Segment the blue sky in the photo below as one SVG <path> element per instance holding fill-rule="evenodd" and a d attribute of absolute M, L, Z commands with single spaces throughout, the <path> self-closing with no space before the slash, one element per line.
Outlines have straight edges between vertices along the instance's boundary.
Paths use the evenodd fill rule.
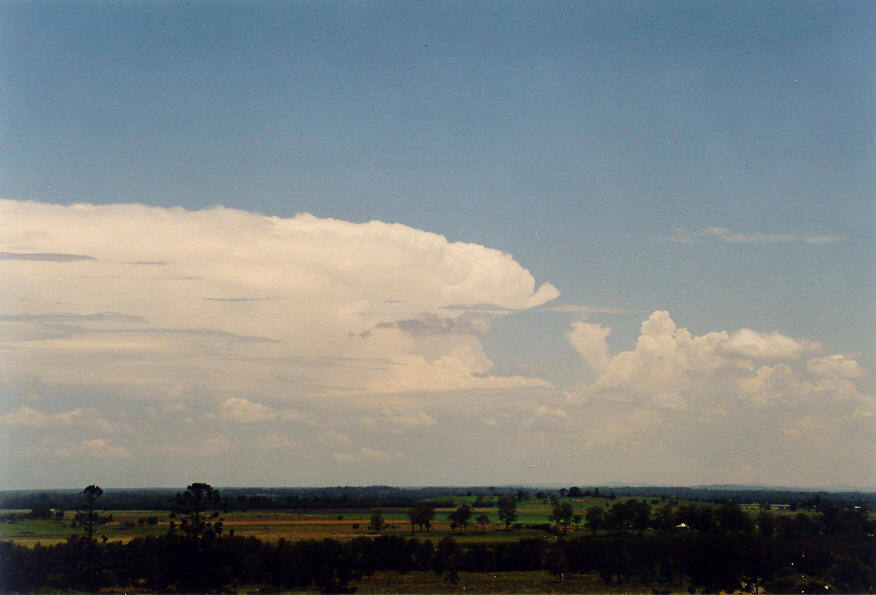
<path fill-rule="evenodd" d="M 66 439 L 5 463 L 9 486 L 74 485 L 97 468 L 114 485 L 178 483 L 204 468 L 219 483 L 431 483 L 565 481 L 876 483 L 866 452 L 873 447 L 874 285 L 874 9 L 866 2 L 665 2 L 208 3 L 12 2 L 0 7 L 0 131 L 0 197 L 9 200 L 2 264 L 13 283 L 0 296 L 7 384 L 0 417 L 10 432 L 68 432 Z M 388 362 L 420 357 L 422 385 L 402 377 L 366 378 L 353 363 L 341 373 L 360 396 L 342 399 L 327 389 L 303 389 L 290 398 L 284 380 L 226 391 L 194 379 L 216 362 L 190 361 L 174 385 L 141 390 L 144 378 L 107 373 L 130 345 L 95 343 L 96 329 L 62 345 L 46 328 L 103 312 L 119 314 L 102 333 L 128 333 L 133 317 L 168 341 L 167 330 L 263 337 L 287 346 L 262 357 L 365 357 L 340 341 L 314 347 L 293 340 L 313 319 L 338 336 L 396 333 L 376 350 Z M 65 285 L 69 267 L 21 254 L 81 254 L 105 264 L 162 261 L 179 277 L 203 277 L 205 285 L 171 290 L 138 274 L 126 299 L 107 281 Z M 465 468 L 440 465 L 422 453 L 448 447 L 489 452 L 513 428 L 526 432 L 525 449 L 547 461 L 563 456 L 557 444 L 575 444 L 580 457 L 609 456 L 605 467 L 543 463 L 536 475 L 481 455 Z M 202 300 L 285 300 L 300 286 L 322 306 L 273 335 L 262 325 L 266 310 L 228 311 L 220 323 Z M 291 447 L 290 434 L 324 445 L 324 458 L 308 463 L 320 472 L 279 477 L 247 460 L 248 440 L 274 435 L 274 457 Z M 648 383 L 643 321 L 663 321 L 662 312 L 696 338 L 727 334 L 691 356 L 678 333 L 660 348 L 687 355 Z M 147 419 L 226 419 L 216 431 L 213 457 L 186 446 L 191 462 L 176 475 L 163 457 L 185 429 L 158 431 Z M 305 274 L 291 287 L 272 277 L 243 279 L 267 249 L 289 254 L 276 268 L 322 250 L 318 270 L 345 288 L 343 293 Z M 689 442 L 665 444 L 666 466 L 645 465 L 631 435 L 666 436 L 685 429 Z M 801 440 L 817 453 L 820 443 L 802 431 L 852 435 L 847 451 L 803 458 Z M 390 409 L 402 428 L 392 439 L 351 422 Z M 94 376 L 40 370 L 56 361 L 93 362 Z M 769 452 L 718 441 L 707 418 Z M 463 431 L 455 416 L 482 407 L 487 429 Z M 223 477 L 222 456 L 254 468 L 251 477 Z M 366 324 L 333 324 L 364 303 L 375 317 Z M 350 253 L 402 264 L 377 271 L 367 259 L 350 272 Z M 111 267 L 73 275 L 94 280 L 128 275 Z M 210 276 L 204 254 L 237 263 Z M 26 469 L 60 460 L 56 476 L 34 476 Z M 174 296 L 189 322 L 156 306 Z M 131 367 L 168 372 L 146 354 Z M 464 382 L 446 383 L 450 353 Z M 377 312 L 379 303 L 409 302 L 409 310 Z M 145 451 L 141 477 L 122 472 Z M 783 389 L 753 385 L 784 373 Z M 283 218 L 269 233 L 255 214 Z M 106 419 L 103 431 L 74 420 L 85 417 Z M 419 286 L 464 302 L 432 300 Z M 84 221 L 69 205 L 95 205 Z M 348 227 L 373 220 L 407 227 Z M 759 429 L 743 423 L 751 415 L 767 422 Z M 564 433 L 604 437 L 569 442 Z M 238 263 L 244 236 L 251 253 Z M 454 293 L 460 275 L 474 281 Z M 320 224 L 291 218 L 309 212 Z M 392 291 L 415 279 L 401 298 Z M 150 306 L 135 296 L 158 296 Z"/>

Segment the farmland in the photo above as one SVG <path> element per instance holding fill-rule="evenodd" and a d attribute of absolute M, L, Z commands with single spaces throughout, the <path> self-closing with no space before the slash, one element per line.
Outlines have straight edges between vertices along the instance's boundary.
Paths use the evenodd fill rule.
<path fill-rule="evenodd" d="M 370 515 L 379 511 L 387 524 L 378 534 L 406 536 L 412 534 L 405 508 L 378 507 L 373 509 L 260 510 L 224 512 L 221 516 L 225 533 L 271 541 L 284 540 L 335 539 L 345 541 L 378 533 L 368 529 Z M 436 541 L 449 535 L 462 542 L 480 542 L 505 541 L 551 536 L 542 526 L 550 523 L 552 505 L 549 500 L 530 499 L 519 504 L 513 530 L 506 532 L 494 506 L 473 508 L 472 519 L 482 514 L 489 516 L 490 522 L 484 528 L 471 521 L 465 530 L 452 530 L 448 516 L 456 507 L 464 503 L 474 504 L 478 498 L 472 496 L 458 496 L 452 499 L 454 506 L 437 507 L 430 531 L 424 535 L 418 531 L 414 533 Z M 46 545 L 58 543 L 82 532 L 71 524 L 72 514 L 68 513 L 61 519 L 25 518 L 30 510 L 24 509 L 0 509 L 0 539 L 29 546 L 39 543 Z M 157 536 L 167 533 L 171 521 L 167 510 L 105 510 L 113 519 L 101 528 L 100 533 L 110 541 L 126 542 L 140 536 Z M 557 502 L 568 502 L 576 513 L 584 513 L 592 506 L 604 506 L 635 499 L 628 496 L 610 499 L 595 497 L 573 498 L 558 498 Z M 787 507 L 772 505 L 771 512 L 781 515 L 791 514 Z M 755 517 L 760 510 L 759 506 L 751 504 L 741 507 Z M 685 500 L 673 500 L 676 506 L 695 506 L 696 502 Z M 577 527 L 569 527 L 569 534 L 583 532 L 586 528 L 583 522 Z M 663 501 L 655 498 L 655 506 Z M 151 518 L 155 524 L 146 523 Z"/>
<path fill-rule="evenodd" d="M 266 541 L 314 539 L 350 540 L 360 536 L 377 534 L 367 528 L 373 509 L 333 509 L 308 511 L 282 510 L 232 511 L 222 514 L 223 532 L 241 536 L 250 536 Z M 464 531 L 452 531 L 447 517 L 454 508 L 437 508 L 428 538 L 437 540 L 450 535 L 461 541 L 503 541 L 546 536 L 546 531 L 524 527 L 535 524 L 547 524 L 551 506 L 537 503 L 520 508 L 516 524 L 521 526 L 511 531 L 505 531 L 497 516 L 496 508 L 474 508 L 474 517 L 484 513 L 490 517 L 490 523 L 484 531 L 472 522 Z M 38 542 L 46 545 L 65 541 L 69 536 L 81 534 L 81 530 L 71 525 L 69 519 L 56 520 L 23 518 L 29 511 L 25 509 L 0 511 L 0 539 L 31 546 Z M 113 520 L 101 527 L 100 534 L 106 536 L 109 541 L 128 541 L 134 537 L 165 534 L 169 529 L 170 519 L 166 510 L 106 510 Z M 379 532 L 385 535 L 411 535 L 411 528 L 404 509 L 379 508 L 387 526 Z M 583 510 L 594 504 L 583 499 L 577 501 L 570 499 L 576 508 Z M 158 518 L 157 524 L 149 525 L 139 521 L 151 517 Z M 460 497 L 460 502 L 473 499 Z M 10 520 L 12 515 L 18 516 L 17 520 Z"/>
<path fill-rule="evenodd" d="M 566 490 L 528 494 L 521 490 L 387 493 L 358 492 L 293 494 L 236 493 L 220 500 L 217 491 L 205 484 L 192 484 L 184 495 L 151 494 L 144 502 L 175 502 L 168 508 L 119 506 L 141 501 L 110 492 L 105 501 L 117 507 L 94 508 L 97 498 L 88 499 L 88 513 L 50 505 L 75 503 L 77 494 L 28 494 L 33 507 L 0 509 L 0 568 L 15 591 L 49 588 L 115 588 L 130 591 L 195 591 L 256 588 L 289 591 L 341 591 L 355 587 L 360 593 L 475 592 L 552 592 L 731 591 L 754 586 L 775 591 L 870 591 L 874 585 L 874 520 L 866 498 L 854 500 L 819 494 L 789 504 L 779 497 L 737 504 L 722 495 L 710 501 L 662 493 L 606 493 Z M 369 506 L 341 506 L 359 498 Z M 417 510 L 427 510 L 427 519 L 417 520 Z M 503 505 L 513 503 L 512 519 Z M 282 502 L 291 507 L 269 507 Z"/>

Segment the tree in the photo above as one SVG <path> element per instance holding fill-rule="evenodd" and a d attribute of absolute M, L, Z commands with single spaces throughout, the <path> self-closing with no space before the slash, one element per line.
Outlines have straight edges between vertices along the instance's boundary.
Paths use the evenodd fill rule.
<path fill-rule="evenodd" d="M 633 528 L 638 531 L 643 531 L 647 529 L 650 519 L 651 508 L 649 504 L 643 500 L 628 500 L 625 504 L 627 516 Z"/>
<path fill-rule="evenodd" d="M 370 531 L 379 532 L 385 528 L 386 524 L 384 518 L 380 512 L 375 512 L 371 514 L 369 523 L 368 527 Z"/>
<path fill-rule="evenodd" d="M 410 508 L 406 513 L 411 523 L 411 533 L 413 534 L 415 525 L 419 527 L 419 532 L 427 531 L 431 528 L 431 523 L 434 518 L 435 511 L 433 506 L 425 503 L 417 503 L 414 507 Z"/>
<path fill-rule="evenodd" d="M 451 521 L 451 525 L 461 527 L 463 532 L 464 532 L 466 526 L 473 513 L 472 508 L 468 503 L 463 503 L 462 505 L 448 515 L 448 519 Z"/>
<path fill-rule="evenodd" d="M 566 531 L 574 516 L 574 511 L 571 503 L 565 502 L 559 503 L 559 502 L 554 505 L 553 510 L 548 520 L 555 521 L 557 525 L 558 530 L 562 524 L 564 531 Z"/>
<path fill-rule="evenodd" d="M 517 500 L 511 495 L 505 495 L 497 499 L 498 516 L 500 520 L 505 522 L 505 531 L 509 530 L 510 525 L 517 519 Z"/>
<path fill-rule="evenodd" d="M 107 523 L 112 520 L 112 515 L 103 515 L 95 510 L 96 500 L 103 495 L 103 491 L 98 485 L 88 485 L 80 494 L 86 498 L 86 512 L 77 511 L 72 522 L 73 527 L 83 527 L 87 537 L 86 548 L 86 563 L 85 576 L 86 586 L 90 588 L 94 586 L 93 572 L 94 568 L 94 534 L 96 527 Z M 102 540 L 107 541 L 104 535 Z"/>
<path fill-rule="evenodd" d="M 480 514 L 475 520 L 476 523 L 480 525 L 483 533 L 485 533 L 487 524 L 489 524 L 490 520 L 489 516 L 485 514 Z"/>
<path fill-rule="evenodd" d="M 656 516 L 654 520 L 654 524 L 656 528 L 662 531 L 669 531 L 674 529 L 677 523 L 675 517 L 675 513 L 671 504 L 667 503 L 657 509 Z"/>
<path fill-rule="evenodd" d="M 567 496 L 571 498 L 580 498 L 584 496 L 582 491 L 578 486 L 574 486 L 570 488 L 567 493 Z"/>
<path fill-rule="evenodd" d="M 103 491 L 99 486 L 93 485 L 89 485 L 79 494 L 86 498 L 86 512 L 77 511 L 72 522 L 73 526 L 79 527 L 83 527 L 89 541 L 93 540 L 95 528 L 112 520 L 112 515 L 101 515 L 95 509 L 95 503 L 97 499 L 103 495 Z"/>
<path fill-rule="evenodd" d="M 605 509 L 601 506 L 595 505 L 588 508 L 586 512 L 586 517 L 587 523 L 591 531 L 594 533 L 603 527 L 605 520 Z"/>
<path fill-rule="evenodd" d="M 208 484 L 196 482 L 188 486 L 185 492 L 176 494 L 174 507 L 170 515 L 172 519 L 179 519 L 180 529 L 189 540 L 198 541 L 206 537 L 214 537 L 220 535 L 222 531 L 222 520 L 213 521 L 219 517 L 220 493 Z M 170 532 L 174 533 L 176 529 L 175 523 L 171 522 Z"/>

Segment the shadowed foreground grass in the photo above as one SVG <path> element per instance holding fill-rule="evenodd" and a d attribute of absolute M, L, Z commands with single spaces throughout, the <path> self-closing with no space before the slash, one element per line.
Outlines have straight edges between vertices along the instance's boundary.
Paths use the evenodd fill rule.
<path fill-rule="evenodd" d="M 358 588 L 356 593 L 370 594 L 391 593 L 581 593 L 635 593 L 652 592 L 651 587 L 632 582 L 623 584 L 606 584 L 595 574 L 567 574 L 562 578 L 545 571 L 513 572 L 480 573 L 459 572 L 458 582 L 454 585 L 435 573 L 425 572 L 414 572 L 402 574 L 391 572 L 377 572 L 374 576 L 351 583 Z M 676 585 L 675 592 L 686 592 L 686 587 Z"/>

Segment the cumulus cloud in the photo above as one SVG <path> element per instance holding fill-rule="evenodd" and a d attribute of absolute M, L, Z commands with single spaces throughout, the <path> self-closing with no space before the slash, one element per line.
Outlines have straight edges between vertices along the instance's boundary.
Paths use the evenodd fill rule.
<path fill-rule="evenodd" d="M 82 441 L 79 446 L 80 451 L 89 456 L 101 458 L 114 458 L 118 457 L 125 458 L 130 458 L 132 454 L 125 446 L 113 444 L 110 440 L 99 438 L 95 439 L 87 440 Z"/>
<path fill-rule="evenodd" d="M 128 425 L 121 422 L 112 422 L 102 415 L 92 410 L 87 411 L 80 408 L 49 414 L 41 412 L 26 405 L 22 405 L 16 410 L 0 415 L 0 423 L 7 426 L 28 428 L 79 427 L 90 428 L 108 433 L 131 429 Z"/>
<path fill-rule="evenodd" d="M 245 398 L 229 398 L 222 402 L 218 408 L 218 415 L 225 419 L 241 422 L 252 422 L 269 421 L 274 419 L 276 415 L 271 409 L 258 403 L 255 403 Z"/>
<path fill-rule="evenodd" d="M 757 405 L 799 403 L 803 401 L 828 398 L 838 401 L 861 397 L 856 387 L 847 380 L 861 377 L 862 371 L 855 360 L 839 354 L 811 359 L 806 366 L 809 378 L 787 364 L 806 353 L 821 349 L 821 343 L 803 338 L 794 338 L 775 332 L 765 332 L 744 328 L 731 333 L 720 331 L 694 336 L 686 329 L 677 327 L 667 311 L 655 311 L 641 326 L 641 332 L 634 349 L 610 355 L 606 339 L 612 329 L 596 324 L 575 322 L 566 337 L 586 364 L 598 371 L 597 380 L 578 389 L 574 401 L 594 397 L 632 403 L 648 404 L 656 409 L 685 410 L 693 403 L 714 408 L 718 395 L 728 395 Z"/>
<path fill-rule="evenodd" d="M 568 341 L 590 367 L 596 370 L 602 370 L 608 361 L 609 357 L 606 337 L 612 332 L 611 328 L 579 321 L 572 324 L 572 330 L 566 334 Z"/>
<path fill-rule="evenodd" d="M 557 430 L 566 428 L 572 420 L 567 412 L 561 408 L 542 405 L 537 407 L 530 418 L 525 422 L 525 428 L 536 431 L 547 432 L 552 432 Z"/>
<path fill-rule="evenodd" d="M 735 332 L 721 345 L 721 349 L 725 354 L 754 359 L 778 360 L 795 359 L 805 353 L 819 350 L 822 346 L 817 342 L 806 339 L 797 339 L 775 332 L 763 333 L 750 329 L 744 328 Z"/>
<path fill-rule="evenodd" d="M 448 241 L 445 237 L 403 225 L 375 221 L 359 224 L 302 214 L 292 218 L 271 217 L 220 207 L 197 211 L 130 204 L 67 206 L 0 200 L 0 272 L 3 278 L 0 338 L 5 372 L 54 384 L 96 385 L 168 398 L 182 385 L 219 395 L 224 402 L 219 414 L 227 419 L 257 421 L 272 415 L 255 404 L 260 397 L 295 399 L 303 395 L 353 396 L 419 390 L 482 389 L 549 385 L 542 379 L 495 375 L 478 336 L 492 331 L 492 317 L 543 305 L 560 294 L 550 282 L 537 286 L 532 275 L 509 255 L 477 244 Z M 247 397 L 253 403 L 226 400 Z"/>
<path fill-rule="evenodd" d="M 678 329 L 667 311 L 655 311 L 642 325 L 635 349 L 610 356 L 606 338 L 612 329 L 589 323 L 574 323 L 567 337 L 585 361 L 600 372 L 598 379 L 585 390 L 587 394 L 599 393 L 617 398 L 648 399 L 663 407 L 682 408 L 684 401 L 695 396 L 699 381 L 702 377 L 720 375 L 741 364 L 730 361 L 716 353 L 718 346 L 727 341 L 727 332 L 714 332 L 695 338 L 685 329 Z"/>
<path fill-rule="evenodd" d="M 876 417 L 876 398 L 855 383 L 867 375 L 850 355 L 836 354 L 812 358 L 804 364 L 799 358 L 822 347 L 814 341 L 761 330 L 715 331 L 696 336 L 677 325 L 667 311 L 655 311 L 642 324 L 634 348 L 613 353 L 607 342 L 611 329 L 594 323 L 574 322 L 565 337 L 596 376 L 565 392 L 562 409 L 570 418 L 566 425 L 553 425 L 553 435 L 564 444 L 581 449 L 589 463 L 610 460 L 647 476 L 655 469 L 654 482 L 668 476 L 689 478 L 692 482 L 733 481 L 746 476 L 746 468 L 761 481 L 812 484 L 814 476 L 867 486 L 874 480 L 868 454 L 873 448 L 873 421 Z M 545 400 L 543 413 L 555 405 Z"/>
<path fill-rule="evenodd" d="M 807 363 L 807 370 L 814 375 L 852 379 L 863 376 L 863 371 L 857 361 L 842 354 L 834 354 L 826 356 L 812 359 Z"/>

